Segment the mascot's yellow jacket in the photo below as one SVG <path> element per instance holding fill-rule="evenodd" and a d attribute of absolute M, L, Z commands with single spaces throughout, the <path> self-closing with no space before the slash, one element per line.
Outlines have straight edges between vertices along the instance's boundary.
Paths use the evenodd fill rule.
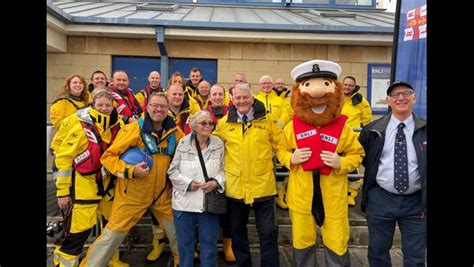
<path fill-rule="evenodd" d="M 332 170 L 329 175 L 325 175 L 321 174 L 320 182 L 326 218 L 343 218 L 348 216 L 347 191 L 347 185 L 348 181 L 347 174 L 355 169 L 360 165 L 364 151 L 357 139 L 357 135 L 352 130 L 350 126 L 346 124 L 343 129 L 336 150 L 341 156 L 340 158 L 341 166 L 339 170 Z M 280 162 L 290 170 L 289 181 L 287 192 L 287 201 L 289 208 L 304 214 L 311 214 L 313 191 L 312 171 L 304 171 L 301 164 L 293 165 L 290 162 L 292 151 L 297 148 L 293 127 L 293 122 L 289 122 L 284 129 L 283 135 L 280 141 L 277 156 Z M 311 155 L 315 157 L 320 155 Z"/>

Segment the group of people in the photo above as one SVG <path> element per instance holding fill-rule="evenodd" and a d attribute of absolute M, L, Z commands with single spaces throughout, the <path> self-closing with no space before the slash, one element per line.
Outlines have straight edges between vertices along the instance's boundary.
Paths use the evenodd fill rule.
<path fill-rule="evenodd" d="M 128 74 L 122 70 L 114 71 L 110 84 L 102 71 L 93 72 L 89 88 L 81 75 L 69 76 L 59 97 L 50 108 L 51 121 L 58 130 L 51 145 L 54 156 L 58 206 L 68 214 L 66 233 L 54 251 L 54 263 L 58 266 L 78 266 L 83 246 L 96 223 L 101 224 L 101 233 L 89 248 L 79 266 L 129 266 L 119 259 L 118 249 L 128 232 L 139 220 L 147 210 L 151 211 L 153 223 L 153 248 L 147 256 L 147 261 L 156 261 L 165 249 L 163 239 L 167 237 L 175 266 L 193 266 L 198 241 L 201 266 L 217 266 L 217 242 L 221 228 L 225 260 L 241 266 L 252 266 L 247 227 L 250 209 L 254 210 L 260 246 L 260 266 L 279 266 L 278 235 L 275 217 L 275 206 L 289 210 L 293 240 L 293 261 L 296 266 L 316 266 L 316 226 L 321 227 L 327 266 L 350 266 L 348 246 L 349 236 L 348 206 L 355 206 L 355 198 L 362 180 L 349 182 L 348 173 L 357 173 L 361 163 L 365 168 L 362 190 L 362 210 L 366 212 L 369 231 L 369 262 L 371 266 L 390 266 L 390 250 L 396 221 L 402 234 L 402 246 L 405 266 L 417 266 L 424 263 L 425 248 L 426 122 L 411 112 L 416 99 L 412 86 L 403 82 L 393 83 L 387 90 L 387 103 L 391 109 L 390 113 L 372 122 L 370 106 L 361 93 L 354 77 L 348 76 L 339 82 L 340 66 L 332 61 L 312 60 L 296 66 L 291 73 L 295 83 L 290 91 L 281 80 L 264 75 L 259 79 L 260 93 L 254 94 L 243 72 L 236 73 L 232 86 L 227 90 L 220 84 L 211 85 L 196 66 L 190 70 L 188 82 L 180 72 L 171 74 L 167 89 L 160 87 L 161 77 L 159 71 L 152 71 L 148 77 L 149 84 L 134 95 L 129 86 Z M 207 211 L 205 203 L 206 194 L 225 193 L 227 213 L 217 214 Z M 139 148 L 145 158 L 137 162 L 127 162 L 123 155 L 132 148 Z M 289 177 L 275 177 L 275 168 L 289 172 Z M 354 132 L 353 128 L 361 128 L 361 133 Z"/>

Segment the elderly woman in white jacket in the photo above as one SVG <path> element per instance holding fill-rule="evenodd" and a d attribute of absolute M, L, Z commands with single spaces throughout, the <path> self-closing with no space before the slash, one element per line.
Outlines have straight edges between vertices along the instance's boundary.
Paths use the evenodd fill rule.
<path fill-rule="evenodd" d="M 211 116 L 208 111 L 203 110 L 196 113 L 192 116 L 190 125 L 192 132 L 181 139 L 176 149 L 175 155 L 168 171 L 169 177 L 173 185 L 172 205 L 180 260 L 179 265 L 183 267 L 193 266 L 194 257 L 194 247 L 196 236 L 196 224 L 199 233 L 201 267 L 217 266 L 217 245 L 219 226 L 218 214 L 206 212 L 203 207 L 205 193 L 211 192 L 215 189 L 222 193 L 225 188 L 225 179 L 223 166 L 224 162 L 224 145 L 222 140 L 211 134 L 214 124 Z M 198 154 L 197 149 L 201 150 L 203 158 L 210 181 L 205 181 Z M 197 137 L 198 143 L 195 142 L 195 134 Z"/>

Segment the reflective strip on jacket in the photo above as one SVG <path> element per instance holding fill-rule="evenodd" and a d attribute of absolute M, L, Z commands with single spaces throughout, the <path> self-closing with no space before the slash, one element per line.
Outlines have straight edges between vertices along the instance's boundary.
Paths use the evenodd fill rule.
<path fill-rule="evenodd" d="M 226 196 L 232 198 L 239 200 L 243 200 L 246 204 L 252 204 L 255 200 L 264 197 L 272 196 L 276 194 L 276 185 L 273 167 L 272 155 L 272 150 L 276 151 L 280 137 L 282 132 L 280 127 L 270 119 L 265 116 L 265 108 L 260 101 L 254 100 L 254 119 L 248 122 L 247 127 L 241 122 L 237 122 L 237 115 L 235 106 L 231 106 L 227 115 L 220 119 L 216 129 L 213 133 L 224 141 L 225 147 L 224 165 L 226 180 Z"/>
<path fill-rule="evenodd" d="M 364 151 L 357 139 L 357 135 L 353 132 L 351 127 L 346 123 L 342 131 L 336 150 L 340 157 L 341 166 L 339 170 L 332 170 L 329 175 L 321 175 L 320 182 L 326 218 L 343 218 L 348 216 L 347 191 L 348 178 L 347 174 L 357 169 L 362 161 L 364 155 Z M 304 171 L 301 164 L 295 165 L 290 163 L 291 156 L 293 152 L 297 147 L 293 127 L 293 122 L 289 122 L 285 127 L 278 149 L 277 156 L 280 162 L 290 170 L 289 181 L 287 192 L 287 201 L 289 208 L 297 212 L 307 214 L 311 214 L 313 191 L 312 171 Z M 312 156 L 321 156 L 312 154 Z"/>

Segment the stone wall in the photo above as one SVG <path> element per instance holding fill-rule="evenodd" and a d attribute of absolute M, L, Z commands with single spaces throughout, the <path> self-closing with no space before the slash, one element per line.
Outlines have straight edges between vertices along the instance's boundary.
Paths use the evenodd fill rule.
<path fill-rule="evenodd" d="M 218 59 L 218 82 L 222 83 L 227 89 L 232 82 L 234 74 L 240 71 L 245 72 L 254 90 L 258 91 L 259 78 L 266 73 L 275 79 L 281 77 L 290 87 L 292 82 L 290 75 L 291 70 L 300 63 L 312 59 L 323 59 L 338 62 L 342 68 L 341 78 L 347 75 L 353 75 L 361 87 L 361 92 L 366 96 L 367 84 L 367 63 L 391 63 L 392 47 L 380 46 L 355 46 L 343 45 L 255 43 L 217 42 L 166 40 L 165 44 L 170 58 L 176 57 L 183 58 Z M 90 74 L 97 69 L 103 70 L 110 77 L 112 65 L 112 55 L 159 57 L 159 51 L 156 41 L 152 39 L 134 39 L 72 36 L 68 36 L 67 41 L 67 53 L 58 53 L 48 52 L 47 57 L 47 86 L 48 122 L 49 120 L 49 106 L 56 98 L 67 76 L 73 73 L 83 75 L 90 83 Z"/>

